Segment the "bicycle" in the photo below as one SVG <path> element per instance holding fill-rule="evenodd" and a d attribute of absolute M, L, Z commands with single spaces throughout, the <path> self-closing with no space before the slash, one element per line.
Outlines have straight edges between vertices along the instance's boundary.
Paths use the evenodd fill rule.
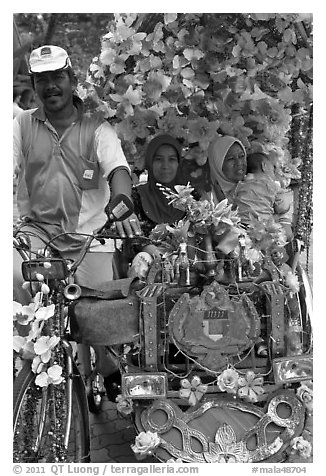
<path fill-rule="evenodd" d="M 133 212 L 132 203 L 120 195 L 113 200 L 108 211 L 109 219 L 107 223 L 99 232 L 88 236 L 78 259 L 72 264 L 63 259 L 49 256 L 47 252 L 55 238 L 46 243 L 44 250 L 33 258 L 24 235 L 15 234 L 13 243 L 23 259 L 22 268 L 23 276 L 34 296 L 38 296 L 38 310 L 54 309 L 51 317 L 40 321 L 34 318 L 34 342 L 57 342 L 51 350 L 51 355 L 38 363 L 42 368 L 42 372 L 32 369 L 30 359 L 26 361 L 14 379 L 13 392 L 13 425 L 14 429 L 13 440 L 13 462 L 86 462 L 90 462 L 89 407 L 94 411 L 99 411 L 100 400 L 96 401 L 91 389 L 86 387 L 75 361 L 69 325 L 68 307 L 71 302 L 79 298 L 80 290 L 79 286 L 71 282 L 72 278 L 94 239 L 101 240 L 108 236 L 103 236 L 104 230 L 115 220 L 123 220 Z M 59 369 L 63 370 L 57 378 L 51 374 Z M 49 379 L 45 384 L 40 383 L 40 377 Z M 93 398 L 94 407 L 91 407 Z"/>

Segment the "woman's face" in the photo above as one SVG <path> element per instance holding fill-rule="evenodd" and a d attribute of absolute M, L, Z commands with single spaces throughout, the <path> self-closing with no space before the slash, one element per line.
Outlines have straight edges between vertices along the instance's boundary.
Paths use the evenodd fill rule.
<path fill-rule="evenodd" d="M 179 163 L 178 158 L 177 152 L 173 146 L 166 144 L 162 144 L 156 151 L 153 158 L 152 167 L 154 177 L 158 182 L 163 184 L 167 184 L 171 182 L 175 179 L 177 172 Z"/>
<path fill-rule="evenodd" d="M 222 171 L 225 177 L 230 181 L 236 183 L 243 179 L 246 173 L 246 169 L 247 165 L 246 160 L 246 156 L 243 149 L 239 144 L 235 143 L 229 149 L 225 157 L 222 168 Z"/>

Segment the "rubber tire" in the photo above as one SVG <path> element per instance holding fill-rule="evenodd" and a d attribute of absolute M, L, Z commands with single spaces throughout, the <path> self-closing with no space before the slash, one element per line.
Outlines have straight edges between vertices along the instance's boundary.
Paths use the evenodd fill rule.
<path fill-rule="evenodd" d="M 41 452 L 37 454 L 31 451 L 33 443 L 33 435 L 30 431 L 31 426 L 26 423 L 27 419 L 36 414 L 31 411 L 31 405 L 27 403 L 27 410 L 26 414 L 24 413 L 21 427 L 16 432 L 18 420 L 25 400 L 28 396 L 28 392 L 36 392 L 37 395 L 42 395 L 42 390 L 35 383 L 36 375 L 32 372 L 30 362 L 26 362 L 14 381 L 13 390 L 13 402 L 14 448 L 13 460 L 18 463 L 57 462 L 53 457 L 53 453 L 50 452 L 51 456 L 42 455 L 42 442 L 40 447 Z M 80 377 L 76 377 L 78 371 L 74 367 L 74 372 L 72 392 L 72 406 L 73 410 L 72 415 L 70 438 L 76 428 L 79 441 L 77 442 L 69 439 L 68 450 L 68 455 L 64 460 L 60 459 L 60 462 L 72 462 L 83 463 L 90 462 L 90 445 L 89 426 L 87 402 L 85 392 L 80 384 L 82 382 Z M 48 413 L 45 409 L 45 429 L 47 424 Z M 15 445 L 15 435 L 20 439 L 19 443 Z M 28 433 L 24 435 L 24 430 L 25 424 L 28 429 Z M 24 446 L 24 441 L 30 447 Z M 48 430 L 44 430 L 46 436 Z"/>

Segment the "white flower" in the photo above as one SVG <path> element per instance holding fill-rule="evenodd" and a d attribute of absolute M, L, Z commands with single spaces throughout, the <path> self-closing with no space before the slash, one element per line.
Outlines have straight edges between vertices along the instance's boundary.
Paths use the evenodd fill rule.
<path fill-rule="evenodd" d="M 239 376 L 238 372 L 233 369 L 225 369 L 219 376 L 217 380 L 217 383 L 221 391 L 225 391 L 229 393 L 235 394 L 238 387 L 238 382 Z"/>
<path fill-rule="evenodd" d="M 182 398 L 188 398 L 190 405 L 194 406 L 202 397 L 207 391 L 207 385 L 202 384 L 200 379 L 198 376 L 194 376 L 191 381 L 191 382 L 187 379 L 181 380 L 181 387 L 182 387 L 179 391 L 179 396 Z"/>
<path fill-rule="evenodd" d="M 26 325 L 30 323 L 35 317 L 35 313 L 36 305 L 35 303 L 31 303 L 28 305 L 23 306 L 19 303 L 15 301 L 13 301 L 13 320 L 20 324 L 21 325 Z"/>
<path fill-rule="evenodd" d="M 56 305 L 52 304 L 48 306 L 41 307 L 36 311 L 35 316 L 37 320 L 42 321 L 48 320 L 48 319 L 54 315 L 55 310 L 55 306 Z"/>
<path fill-rule="evenodd" d="M 131 399 L 127 399 L 122 396 L 123 395 L 118 395 L 116 398 L 117 406 L 116 406 L 118 412 L 124 415 L 130 415 L 133 411 L 133 402 Z"/>
<path fill-rule="evenodd" d="M 41 292 L 45 295 L 49 294 L 50 290 L 49 286 L 47 284 L 43 283 L 42 282 L 41 288 Z"/>
<path fill-rule="evenodd" d="M 263 394 L 264 390 L 262 386 L 263 384 L 263 377 L 257 377 L 253 371 L 247 371 L 245 377 L 239 377 L 238 382 L 239 387 L 238 392 L 238 396 L 243 398 L 249 401 L 254 403 L 258 401 L 257 396 Z"/>
<path fill-rule="evenodd" d="M 64 380 L 61 374 L 62 374 L 62 367 L 56 364 L 48 368 L 46 372 L 44 371 L 39 374 L 36 378 L 35 380 L 35 384 L 41 387 L 46 387 L 50 384 L 59 384 Z"/>
<path fill-rule="evenodd" d="M 28 337 L 24 337 L 17 335 L 16 334 L 13 338 L 13 347 L 16 352 L 20 354 L 23 359 L 34 359 L 32 358 L 36 355 L 35 354 L 33 346 L 33 342 L 29 341 Z"/>
<path fill-rule="evenodd" d="M 298 397 L 303 403 L 307 410 L 311 413 L 313 409 L 313 391 L 312 387 L 308 386 L 309 384 L 312 385 L 310 381 L 305 383 L 301 383 L 300 387 L 298 388 L 297 388 L 296 392 Z"/>
<path fill-rule="evenodd" d="M 135 454 L 139 459 L 143 459 L 152 453 L 154 449 L 158 447 L 160 443 L 160 439 L 157 433 L 153 433 L 149 431 L 145 432 L 142 432 L 138 435 L 137 435 L 135 439 L 135 443 L 131 447 L 131 448 Z"/>
<path fill-rule="evenodd" d="M 60 340 L 60 337 L 56 336 L 42 336 L 35 342 L 34 346 L 34 350 L 36 354 L 40 356 L 42 362 L 46 363 L 50 360 L 51 354 L 51 350 L 57 345 Z"/>
<path fill-rule="evenodd" d="M 291 444 L 293 451 L 298 453 L 299 455 L 305 459 L 307 459 L 311 456 L 312 450 L 312 446 L 310 442 L 306 440 L 301 436 L 294 438 L 291 442 Z"/>
<path fill-rule="evenodd" d="M 299 292 L 300 286 L 298 279 L 298 277 L 291 271 L 290 271 L 286 274 L 285 279 L 285 281 L 286 285 L 291 289 L 289 290 L 293 293 L 295 293 Z"/>

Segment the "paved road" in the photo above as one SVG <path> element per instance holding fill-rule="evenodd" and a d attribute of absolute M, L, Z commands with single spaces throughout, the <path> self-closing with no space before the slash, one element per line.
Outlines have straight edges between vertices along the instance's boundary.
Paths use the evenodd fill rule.
<path fill-rule="evenodd" d="M 105 396 L 103 403 L 102 412 L 97 415 L 90 414 L 91 450 L 91 463 L 103 462 L 130 463 L 137 462 L 132 451 L 130 446 L 134 441 L 136 433 L 130 419 L 122 417 L 117 413 L 115 404 L 110 403 Z M 141 463 L 158 462 L 153 458 L 148 458 Z"/>

